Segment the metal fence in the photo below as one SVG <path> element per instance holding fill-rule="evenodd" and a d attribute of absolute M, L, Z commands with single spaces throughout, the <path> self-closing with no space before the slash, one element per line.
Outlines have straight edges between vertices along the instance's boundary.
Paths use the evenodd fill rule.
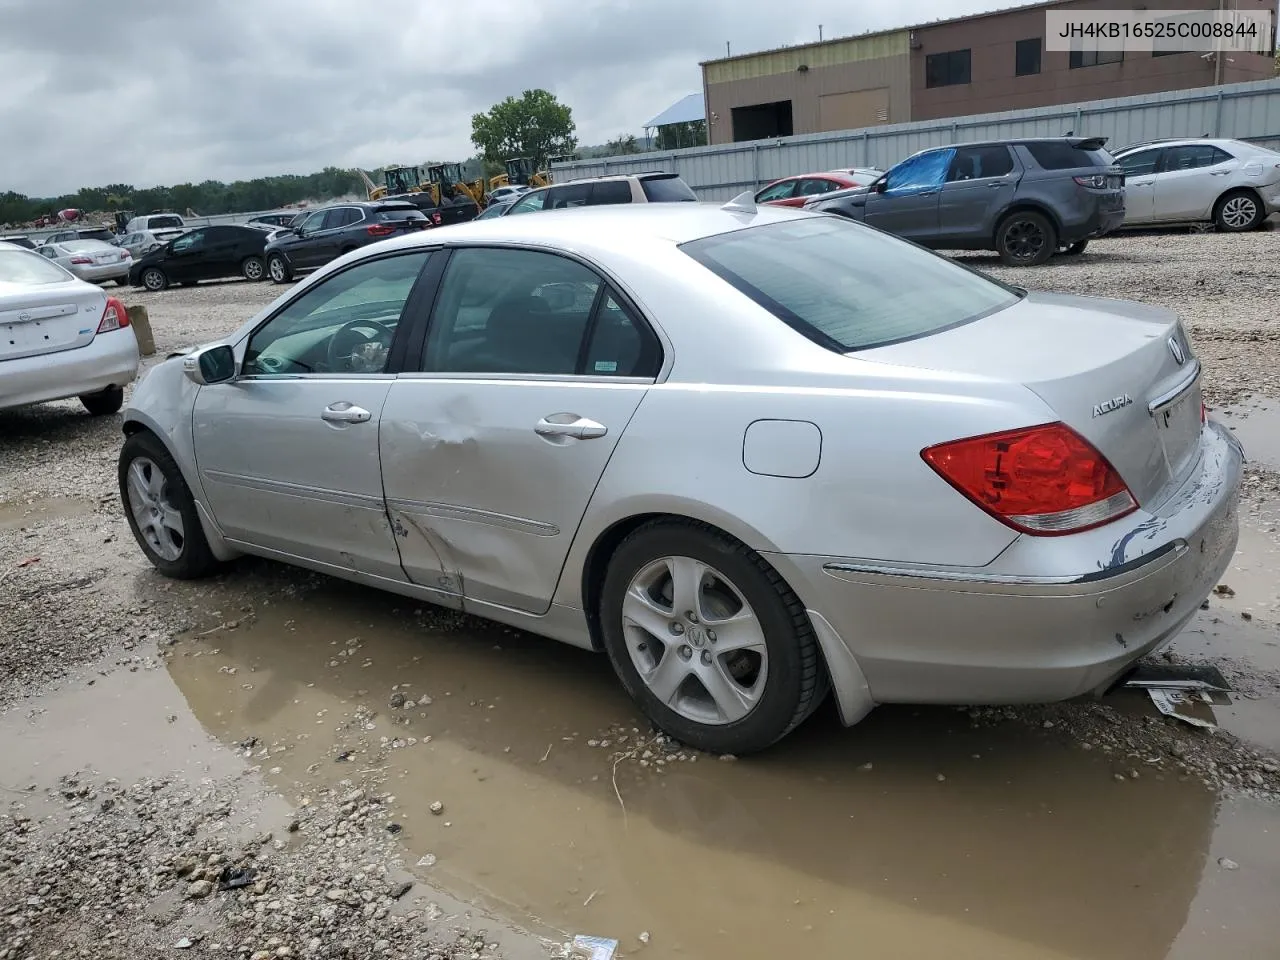
<path fill-rule="evenodd" d="M 1280 149 L 1280 79 L 1164 93 L 817 134 L 557 164 L 552 168 L 554 180 L 658 170 L 679 174 L 703 200 L 724 200 L 783 176 L 842 167 L 871 166 L 884 169 L 918 150 L 957 142 L 1028 136 L 1062 136 L 1070 131 L 1079 136 L 1107 136 L 1110 149 L 1153 138 L 1212 136 L 1245 140 Z"/>

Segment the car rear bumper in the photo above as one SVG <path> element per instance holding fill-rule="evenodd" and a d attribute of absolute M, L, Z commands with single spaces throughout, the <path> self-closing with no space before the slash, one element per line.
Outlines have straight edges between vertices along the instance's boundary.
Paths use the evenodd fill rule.
<path fill-rule="evenodd" d="M 70 268 L 79 279 L 94 283 L 124 279 L 128 277 L 132 265 L 130 261 L 121 261 L 117 263 L 98 265 L 76 265 Z"/>
<path fill-rule="evenodd" d="M 1212 423 L 1203 430 L 1199 460 L 1179 489 L 1163 503 L 1092 531 L 1064 537 L 1020 537 L 993 562 L 982 568 L 914 569 L 879 561 L 788 555 L 768 556 L 809 607 L 831 626 L 865 678 L 864 690 L 840 690 L 839 671 L 832 671 L 839 696 L 876 702 L 985 703 L 1051 702 L 1105 689 L 1138 659 L 1173 639 L 1209 594 L 1234 554 L 1238 533 L 1237 498 L 1244 454 L 1226 429 Z"/>
<path fill-rule="evenodd" d="M 1117 209 L 1104 209 L 1098 204 L 1091 205 L 1089 213 L 1077 221 L 1063 223 L 1062 243 L 1069 244 L 1082 240 L 1106 235 L 1120 228 L 1125 218 L 1125 209 L 1122 202 Z"/>
<path fill-rule="evenodd" d="M 94 393 L 112 386 L 125 386 L 135 379 L 139 364 L 139 352 L 136 338 L 131 327 L 96 335 L 92 341 L 83 347 L 25 358 L 0 361 L 0 410 Z"/>

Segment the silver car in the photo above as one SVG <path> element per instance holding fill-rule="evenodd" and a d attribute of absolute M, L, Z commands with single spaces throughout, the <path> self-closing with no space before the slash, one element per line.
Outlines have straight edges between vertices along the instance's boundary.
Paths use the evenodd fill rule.
<path fill-rule="evenodd" d="M 123 303 L 98 287 L 80 280 L 54 263 L 20 247 L 0 242 L 0 410 L 77 396 L 92 415 L 117 413 L 123 403 L 123 388 L 135 379 L 139 364 L 139 349 Z"/>
<path fill-rule="evenodd" d="M 129 251 L 104 241 L 91 239 L 74 239 L 56 243 L 50 243 L 40 246 L 37 252 L 82 280 L 93 283 L 112 281 L 121 286 L 127 285 L 129 272 L 133 265 L 133 259 Z"/>
<path fill-rule="evenodd" d="M 506 623 L 608 655 L 623 686 L 660 728 L 704 750 L 740 753 L 766 748 L 804 720 L 832 689 L 845 723 L 854 724 L 879 702 L 994 703 L 1059 700 L 1103 689 L 1179 632 L 1217 582 L 1235 550 L 1242 452 L 1227 430 L 1203 416 L 1199 365 L 1180 321 L 1169 311 L 1127 302 L 1026 293 L 910 244 L 842 218 L 733 204 L 633 204 L 469 223 L 371 245 L 341 257 L 294 287 L 225 340 L 154 366 L 127 407 L 118 479 L 129 522 L 150 562 L 170 577 L 202 577 L 243 552 L 276 559 Z"/>
<path fill-rule="evenodd" d="M 1125 228 L 1183 224 L 1211 223 L 1224 232 L 1237 232 L 1255 229 L 1269 216 L 1280 210 L 1280 153 L 1247 142 L 1228 139 L 1164 140 L 1132 146 L 1116 152 L 1115 159 L 1125 172 Z"/>
<path fill-rule="evenodd" d="M 114 245 L 129 252 L 131 258 L 137 259 L 152 251 L 162 247 L 171 240 L 182 235 L 183 231 L 179 230 L 158 230 L 154 231 L 137 231 L 123 235 L 116 240 Z"/>

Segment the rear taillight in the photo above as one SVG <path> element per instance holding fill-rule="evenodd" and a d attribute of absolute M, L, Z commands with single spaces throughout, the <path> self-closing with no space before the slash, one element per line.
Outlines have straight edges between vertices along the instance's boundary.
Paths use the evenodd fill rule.
<path fill-rule="evenodd" d="M 442 215 L 438 213 L 433 213 L 431 216 L 431 220 L 433 224 L 438 225 L 442 222 Z"/>
<path fill-rule="evenodd" d="M 121 260 L 130 259 L 130 255 L 128 251 L 121 251 L 119 258 Z"/>
<path fill-rule="evenodd" d="M 369 225 L 365 228 L 368 235 L 375 237 L 385 237 L 395 233 L 395 228 L 389 224 L 381 223 L 374 223 Z"/>
<path fill-rule="evenodd" d="M 1108 179 L 1106 175 L 1089 175 L 1085 176 L 1076 176 L 1072 178 L 1077 184 L 1088 187 L 1097 188 L 1105 188 L 1108 184 Z"/>
<path fill-rule="evenodd" d="M 70 261 L 71 264 L 76 265 L 89 265 L 93 263 L 92 258 L 86 257 L 73 257 Z"/>
<path fill-rule="evenodd" d="M 1137 505 L 1123 480 L 1102 454 L 1076 432 L 1060 422 L 953 441 L 924 449 L 921 456 L 941 477 L 989 514 L 1021 532 L 1038 535 L 1056 535 L 1080 532 L 1112 521 L 1135 510 Z"/>
<path fill-rule="evenodd" d="M 127 327 L 129 322 L 126 308 L 120 300 L 114 297 L 108 297 L 104 311 L 97 330 L 98 334 L 117 330 Z"/>

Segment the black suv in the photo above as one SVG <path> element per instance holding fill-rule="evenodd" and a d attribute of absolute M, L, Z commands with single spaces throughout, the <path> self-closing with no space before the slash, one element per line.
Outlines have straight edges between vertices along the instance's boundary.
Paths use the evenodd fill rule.
<path fill-rule="evenodd" d="M 1125 217 L 1123 171 L 1105 148 L 1106 138 L 1064 138 L 1019 139 L 959 144 L 922 151 L 898 163 L 868 187 L 856 187 L 820 195 L 805 203 L 805 209 L 829 212 L 860 221 L 931 248 L 955 250 L 995 250 L 1004 263 L 1015 266 L 1039 265 L 1056 253 L 1081 254 L 1089 239 L 1118 229 Z"/>
<path fill-rule="evenodd" d="M 296 224 L 279 232 L 266 245 L 265 254 L 268 274 L 275 283 L 289 283 L 298 272 L 318 268 L 353 250 L 389 237 L 417 231 L 431 226 L 431 220 L 412 203 L 397 199 L 372 202 L 354 202 L 334 205 L 318 209 Z"/>

